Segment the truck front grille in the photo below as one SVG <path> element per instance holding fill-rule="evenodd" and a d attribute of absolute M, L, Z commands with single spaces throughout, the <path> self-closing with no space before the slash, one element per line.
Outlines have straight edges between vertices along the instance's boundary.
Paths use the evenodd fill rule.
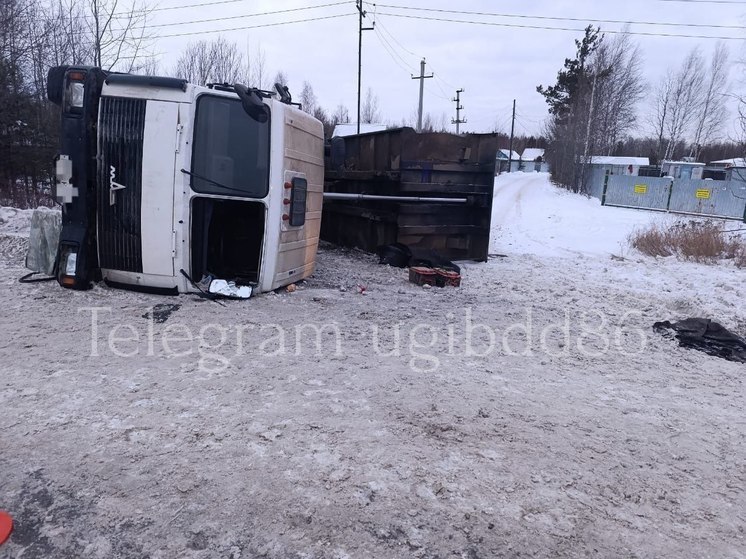
<path fill-rule="evenodd" d="M 114 97 L 101 97 L 98 130 L 98 149 L 99 159 L 97 169 L 98 242 L 100 268 L 133 272 L 142 272 L 141 204 L 142 186 L 142 163 L 146 100 Z"/>

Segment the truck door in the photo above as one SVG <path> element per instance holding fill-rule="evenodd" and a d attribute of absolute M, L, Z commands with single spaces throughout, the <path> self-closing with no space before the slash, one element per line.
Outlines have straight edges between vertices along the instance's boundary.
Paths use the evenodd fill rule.
<path fill-rule="evenodd" d="M 100 266 L 104 269 L 161 276 L 174 276 L 174 239 L 173 216 L 174 172 L 178 119 L 178 103 L 122 97 L 102 97 L 99 118 L 98 212 L 98 242 Z"/>

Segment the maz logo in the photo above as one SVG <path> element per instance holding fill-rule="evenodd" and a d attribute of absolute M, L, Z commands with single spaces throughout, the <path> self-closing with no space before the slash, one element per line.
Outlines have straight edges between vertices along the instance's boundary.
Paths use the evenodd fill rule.
<path fill-rule="evenodd" d="M 114 166 L 110 166 L 110 205 L 114 205 L 116 202 L 115 192 L 126 188 L 126 186 L 122 184 L 115 181 L 116 177 L 116 170 Z"/>

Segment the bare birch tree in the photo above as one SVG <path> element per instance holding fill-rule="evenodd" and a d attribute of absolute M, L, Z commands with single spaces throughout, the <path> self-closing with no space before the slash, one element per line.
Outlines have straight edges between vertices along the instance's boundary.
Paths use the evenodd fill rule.
<path fill-rule="evenodd" d="M 299 101 L 304 111 L 310 114 L 314 114 L 317 107 L 317 99 L 315 94 L 311 85 L 308 81 L 304 81 L 303 86 L 301 92 L 299 96 Z"/>
<path fill-rule="evenodd" d="M 249 86 L 265 90 L 269 90 L 274 86 L 268 80 L 266 64 L 266 55 L 261 45 L 257 45 L 252 53 L 247 43 L 245 80 Z"/>
<path fill-rule="evenodd" d="M 192 83 L 203 85 L 210 83 L 226 83 L 230 84 L 243 81 L 245 74 L 243 56 L 236 45 L 220 37 L 210 42 L 202 40 L 189 44 L 177 61 L 174 74 Z"/>
<path fill-rule="evenodd" d="M 333 113 L 331 119 L 333 124 L 344 123 L 350 123 L 349 111 L 343 103 L 338 104 Z"/>
<path fill-rule="evenodd" d="M 666 126 L 669 118 L 669 114 L 671 106 L 671 99 L 674 81 L 674 74 L 669 70 L 665 76 L 656 87 L 654 92 L 652 112 L 650 116 L 649 123 L 657 141 L 657 147 L 656 156 L 659 162 L 664 157 L 666 144 L 665 140 Z"/>
<path fill-rule="evenodd" d="M 371 88 L 369 87 L 366 92 L 365 98 L 361 108 L 361 123 L 375 123 L 380 122 L 381 118 L 381 113 L 380 113 L 378 97 L 373 92 Z"/>
<path fill-rule="evenodd" d="M 704 82 L 703 58 L 699 48 L 694 48 L 683 62 L 679 70 L 673 77 L 670 95 L 670 103 L 666 128 L 668 141 L 664 159 L 672 159 L 675 154 L 676 147 L 685 137 L 696 117 L 697 110 L 701 101 Z"/>
<path fill-rule="evenodd" d="M 212 65 L 212 71 L 210 76 L 210 80 L 215 83 L 225 83 L 232 84 L 242 81 L 244 64 L 243 55 L 235 42 L 230 42 L 219 36 L 217 39 L 213 40 L 210 46 L 210 54 Z"/>
<path fill-rule="evenodd" d="M 635 127 L 637 120 L 637 107 L 643 95 L 642 64 L 642 56 L 638 45 L 633 44 L 631 36 L 627 34 L 619 34 L 612 39 L 604 38 L 595 53 L 591 65 L 591 70 L 597 81 L 594 93 L 594 109 L 593 122 L 591 127 L 593 136 L 592 143 L 595 155 L 612 155 L 619 141 Z"/>
<path fill-rule="evenodd" d="M 209 42 L 200 40 L 193 43 L 189 43 L 181 54 L 176 63 L 173 74 L 192 83 L 204 85 L 210 81 L 210 77 L 212 70 L 212 63 Z"/>
<path fill-rule="evenodd" d="M 717 139 L 727 114 L 726 99 L 725 93 L 728 85 L 729 63 L 729 51 L 722 42 L 717 44 L 712 56 L 709 68 L 703 85 L 701 98 L 695 116 L 693 141 L 689 155 L 698 160 L 703 146 Z"/>
<path fill-rule="evenodd" d="M 148 17 L 152 10 L 144 1 L 132 0 L 128 3 L 122 0 L 87 0 L 86 16 L 83 20 L 88 32 L 93 65 L 106 69 L 115 69 L 130 72 L 140 58 L 147 54 L 146 50 L 152 38 L 147 31 L 146 25 Z"/>

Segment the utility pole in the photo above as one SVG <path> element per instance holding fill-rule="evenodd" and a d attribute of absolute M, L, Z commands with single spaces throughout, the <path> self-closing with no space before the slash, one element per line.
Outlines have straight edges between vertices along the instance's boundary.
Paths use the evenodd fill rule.
<path fill-rule="evenodd" d="M 420 64 L 421 68 L 420 75 L 418 76 L 412 76 L 412 79 L 420 80 L 419 93 L 419 102 L 418 115 L 417 132 L 421 132 L 422 128 L 423 105 L 424 85 L 424 79 L 433 78 L 433 74 L 426 76 L 425 73 L 425 66 L 426 62 L 424 56 Z"/>
<path fill-rule="evenodd" d="M 512 119 L 511 126 L 511 130 L 509 146 L 509 157 L 508 172 L 511 172 L 512 162 L 513 149 L 514 131 L 515 120 L 516 106 L 516 100 L 514 100 L 513 103 Z"/>
<path fill-rule="evenodd" d="M 366 15 L 366 11 L 363 10 L 362 4 L 362 0 L 356 0 L 356 6 L 359 13 L 359 38 L 358 61 L 358 78 L 357 101 L 357 134 L 360 134 L 361 106 L 361 79 L 362 57 L 362 32 L 375 29 L 372 27 L 363 28 L 363 19 Z"/>
<path fill-rule="evenodd" d="M 460 131 L 459 125 L 462 123 L 466 123 L 467 121 L 466 119 L 460 120 L 460 112 L 464 107 L 460 103 L 460 93 L 464 92 L 464 88 L 461 88 L 456 90 L 456 97 L 452 101 L 456 103 L 456 120 L 452 119 L 452 124 L 456 124 L 456 134 L 458 135 Z"/>

